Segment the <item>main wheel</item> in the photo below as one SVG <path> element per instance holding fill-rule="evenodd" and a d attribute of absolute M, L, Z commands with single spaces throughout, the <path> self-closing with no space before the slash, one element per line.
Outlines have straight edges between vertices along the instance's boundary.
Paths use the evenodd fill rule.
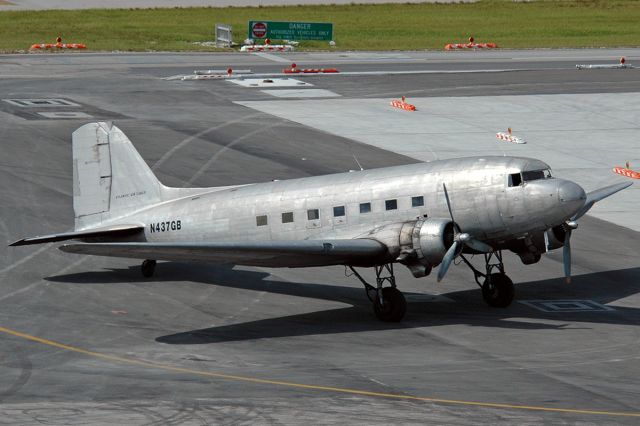
<path fill-rule="evenodd" d="M 148 260 L 144 260 L 141 266 L 141 270 L 142 274 L 145 278 L 149 278 L 153 276 L 156 264 L 156 261 L 147 259 Z"/>
<path fill-rule="evenodd" d="M 514 286 L 512 280 L 505 274 L 499 273 L 495 273 L 488 276 L 482 286 L 482 293 L 484 301 L 490 306 L 495 307 L 501 307 L 503 308 L 509 306 L 513 300 L 514 296 Z"/>
<path fill-rule="evenodd" d="M 383 301 L 381 305 L 378 297 L 376 297 L 373 306 L 375 315 L 379 320 L 387 322 L 400 322 L 406 313 L 406 301 L 402 293 L 394 287 L 386 287 L 381 290 Z"/>

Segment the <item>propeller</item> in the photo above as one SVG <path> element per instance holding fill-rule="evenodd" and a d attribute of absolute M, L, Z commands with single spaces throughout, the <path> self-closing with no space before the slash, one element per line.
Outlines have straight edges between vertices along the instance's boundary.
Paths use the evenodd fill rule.
<path fill-rule="evenodd" d="M 577 228 L 578 226 L 577 222 L 573 221 L 568 221 L 563 226 L 565 230 L 565 238 L 563 246 L 563 261 L 565 280 L 567 284 L 571 283 L 571 248 L 570 241 L 572 230 Z"/>
<path fill-rule="evenodd" d="M 623 183 L 611 185 L 588 193 L 582 207 L 572 216 L 570 220 L 561 225 L 565 231 L 565 235 L 563 247 L 563 262 L 565 279 L 566 283 L 571 283 L 571 248 L 570 241 L 572 230 L 576 229 L 578 225 L 576 221 L 588 212 L 593 207 L 595 203 L 613 194 L 626 188 L 632 184 L 626 182 Z"/>
<path fill-rule="evenodd" d="M 455 221 L 453 215 L 450 201 L 446 187 L 446 186 L 443 182 L 443 188 L 447 206 L 453 225 L 453 230 L 454 232 L 452 244 L 445 254 L 440 265 L 437 276 L 437 281 L 439 282 L 443 279 L 449 268 L 452 262 L 461 252 L 464 244 L 477 251 L 487 253 L 493 251 L 492 247 L 485 243 L 472 237 L 469 233 L 463 232 Z"/>

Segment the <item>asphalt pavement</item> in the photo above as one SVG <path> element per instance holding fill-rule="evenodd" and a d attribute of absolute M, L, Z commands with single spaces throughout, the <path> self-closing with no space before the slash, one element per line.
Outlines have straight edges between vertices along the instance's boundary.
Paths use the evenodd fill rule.
<path fill-rule="evenodd" d="M 192 74 L 195 69 L 231 68 L 276 74 L 291 61 L 308 67 L 337 67 L 354 75 L 301 77 L 315 89 L 337 94 L 332 107 L 342 116 L 358 115 L 348 105 L 414 92 L 411 96 L 438 101 L 466 97 L 489 102 L 504 94 L 514 100 L 533 95 L 594 97 L 619 93 L 628 97 L 640 92 L 640 69 L 576 71 L 575 63 L 604 63 L 626 54 L 629 64 L 640 58 L 640 49 L 614 50 L 468 52 L 449 54 L 429 52 L 250 54 L 65 54 L 3 55 L 0 60 L 0 182 L 0 288 L 0 424 L 352 424 L 636 424 L 640 415 L 640 295 L 640 234 L 628 227 L 587 214 L 572 237 L 574 280 L 568 286 L 562 277 L 562 252 L 550 252 L 538 264 L 525 266 L 515 256 L 505 255 L 506 270 L 516 284 L 516 301 L 506 309 L 487 308 L 465 264 L 453 265 L 444 281 L 437 285 L 433 276 L 416 280 L 404 267 L 396 268 L 398 284 L 408 299 L 408 317 L 399 325 L 377 322 L 360 283 L 339 267 L 300 269 L 235 268 L 174 262 L 159 263 L 154 278 L 142 279 L 138 261 L 70 255 L 56 250 L 56 244 L 11 248 L 6 245 L 22 237 L 69 230 L 73 227 L 71 131 L 91 120 L 112 120 L 124 131 L 164 184 L 172 186 L 218 186 L 333 173 L 357 168 L 354 157 L 368 169 L 419 161 L 404 148 L 402 137 L 386 149 L 343 134 L 332 122 L 310 125 L 260 107 L 259 102 L 313 102 L 312 97 L 280 97 L 268 91 L 292 88 L 245 87 L 222 79 L 210 81 L 164 80 L 168 76 Z M 613 138 L 603 141 L 601 151 L 635 149 Z M 625 131 L 637 135 L 639 121 L 631 110 Z M 561 146 L 545 145 L 549 154 L 565 152 Z"/>

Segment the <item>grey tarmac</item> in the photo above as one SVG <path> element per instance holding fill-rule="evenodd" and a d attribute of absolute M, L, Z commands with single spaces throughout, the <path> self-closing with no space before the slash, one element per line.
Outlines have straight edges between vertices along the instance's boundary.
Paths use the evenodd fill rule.
<path fill-rule="evenodd" d="M 639 93 L 640 73 L 636 70 L 575 71 L 575 63 L 603 63 L 625 54 L 630 63 L 640 58 L 640 49 L 613 50 L 471 52 L 467 55 L 432 52 L 296 53 L 290 56 L 223 54 L 79 54 L 5 55 L 0 58 L 0 99 L 62 99 L 64 107 L 40 102 L 28 108 L 0 100 L 0 200 L 0 333 L 0 424 L 324 424 L 347 423 L 372 424 L 637 424 L 640 413 L 640 340 L 640 234 L 634 230 L 587 215 L 572 238 L 574 281 L 568 286 L 562 278 L 561 252 L 549 253 L 538 265 L 523 266 L 515 256 L 506 255 L 506 269 L 516 284 L 516 302 L 507 309 L 490 309 L 484 304 L 470 272 L 464 265 L 452 266 L 444 282 L 436 285 L 434 276 L 416 280 L 403 268 L 397 268 L 398 285 L 408 298 L 408 315 L 400 325 L 377 322 L 360 284 L 340 268 L 283 269 L 233 268 L 171 262 L 159 264 L 153 279 L 142 279 L 137 261 L 75 256 L 60 252 L 55 246 L 9 248 L 5 245 L 24 236 L 69 230 L 73 227 L 70 132 L 90 120 L 114 119 L 167 186 L 216 186 L 325 174 L 358 168 L 353 156 L 367 169 L 418 161 L 400 154 L 403 142 L 399 137 L 397 150 L 382 149 L 335 134 L 330 121 L 325 128 L 311 127 L 240 104 L 276 100 L 271 94 L 223 81 L 166 81 L 161 78 L 205 68 L 249 68 L 256 72 L 279 72 L 290 60 L 309 67 L 336 67 L 348 71 L 519 69 L 528 71 L 425 74 L 390 76 L 311 77 L 304 80 L 347 99 L 378 98 L 420 89 L 420 97 Z M 48 118 L 40 112 L 83 112 L 92 118 Z M 617 150 L 614 138 L 601 149 Z M 356 113 L 335 102 L 345 116 Z M 637 132 L 638 121 L 627 126 Z"/>

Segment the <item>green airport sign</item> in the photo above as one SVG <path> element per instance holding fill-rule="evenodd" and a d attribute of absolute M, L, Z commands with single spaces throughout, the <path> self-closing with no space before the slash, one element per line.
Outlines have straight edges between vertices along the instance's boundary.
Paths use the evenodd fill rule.
<path fill-rule="evenodd" d="M 333 40 L 333 23 L 327 23 L 288 22 L 275 21 L 249 21 L 248 26 L 248 39 L 263 39 L 288 40 L 324 40 L 329 41 Z"/>

